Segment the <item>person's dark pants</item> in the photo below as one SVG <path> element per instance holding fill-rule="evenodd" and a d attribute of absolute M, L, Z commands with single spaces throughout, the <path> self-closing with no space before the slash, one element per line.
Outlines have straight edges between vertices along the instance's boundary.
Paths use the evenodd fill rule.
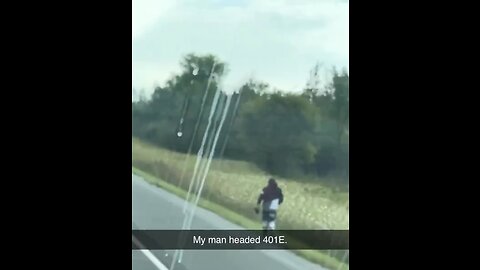
<path fill-rule="evenodd" d="M 262 213 L 263 230 L 275 230 L 276 224 L 275 225 L 276 215 L 276 211 L 274 210 L 264 210 Z"/>

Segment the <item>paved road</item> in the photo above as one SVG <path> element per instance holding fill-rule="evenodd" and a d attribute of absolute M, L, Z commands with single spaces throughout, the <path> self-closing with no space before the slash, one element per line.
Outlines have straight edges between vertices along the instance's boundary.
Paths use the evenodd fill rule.
<path fill-rule="evenodd" d="M 292 270 L 296 269 L 307 270 L 327 270 L 288 251 L 282 250 L 258 250 L 254 251 L 246 250 L 185 250 L 182 264 L 189 270 L 254 270 L 258 269 L 265 270 Z M 137 176 L 132 175 L 132 230 L 135 225 L 137 229 L 180 229 L 184 218 L 182 211 L 184 200 L 174 195 L 147 183 Z M 242 229 L 242 228 L 205 209 L 198 207 L 192 225 L 192 229 Z M 159 269 L 145 253 L 138 250 L 132 250 L 132 270 L 155 270 Z M 172 251 L 151 251 L 157 258 L 164 258 L 165 254 L 172 254 Z"/>

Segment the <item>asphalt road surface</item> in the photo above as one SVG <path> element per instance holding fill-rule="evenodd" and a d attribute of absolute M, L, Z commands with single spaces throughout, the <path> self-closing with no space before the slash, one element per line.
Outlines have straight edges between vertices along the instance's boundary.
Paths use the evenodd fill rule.
<path fill-rule="evenodd" d="M 295 269 L 304 270 L 326 270 L 326 269 L 310 262 L 286 250 L 184 250 L 182 264 L 188 270 L 291 270 Z M 184 200 L 155 186 L 149 184 L 136 175 L 132 175 L 132 229 L 181 229 L 184 217 L 183 210 Z M 170 269 L 165 256 L 168 255 L 170 259 L 174 251 L 162 251 L 132 250 L 132 270 L 161 270 Z M 242 228 L 205 209 L 199 207 L 196 211 L 191 229 L 234 229 L 238 230 Z M 174 270 L 182 270 L 175 266 Z"/>

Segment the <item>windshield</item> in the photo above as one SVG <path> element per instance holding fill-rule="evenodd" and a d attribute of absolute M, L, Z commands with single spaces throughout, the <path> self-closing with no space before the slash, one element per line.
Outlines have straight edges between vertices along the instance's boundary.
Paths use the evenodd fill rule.
<path fill-rule="evenodd" d="M 133 0 L 132 25 L 132 230 L 143 233 L 147 230 L 159 230 L 160 246 L 154 246 L 140 234 L 132 235 L 132 269 L 348 269 L 349 256 L 348 247 L 322 249 L 314 246 L 307 248 L 265 248 L 235 250 L 231 246 L 215 249 L 179 248 L 170 244 L 169 239 L 191 239 L 177 231 L 202 230 L 210 234 L 215 231 L 274 231 L 293 230 L 295 240 L 307 242 L 314 231 L 349 231 L 349 82 L 348 59 L 348 0 L 302 0 L 298 1 L 272 0 L 197 1 L 193 0 Z M 216 232 L 220 241 L 223 236 L 228 240 L 231 232 Z M 192 238 L 202 246 L 202 238 Z"/>

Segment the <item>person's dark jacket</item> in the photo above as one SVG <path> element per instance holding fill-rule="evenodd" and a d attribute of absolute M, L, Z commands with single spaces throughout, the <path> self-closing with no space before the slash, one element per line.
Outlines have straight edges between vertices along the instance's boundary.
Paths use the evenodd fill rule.
<path fill-rule="evenodd" d="M 257 201 L 257 205 L 259 205 L 263 200 L 263 204 L 267 204 L 276 199 L 279 199 L 279 203 L 280 205 L 283 201 L 283 194 L 281 189 L 280 189 L 275 181 L 270 180 L 268 184 L 263 190 L 261 194 L 259 196 Z"/>

